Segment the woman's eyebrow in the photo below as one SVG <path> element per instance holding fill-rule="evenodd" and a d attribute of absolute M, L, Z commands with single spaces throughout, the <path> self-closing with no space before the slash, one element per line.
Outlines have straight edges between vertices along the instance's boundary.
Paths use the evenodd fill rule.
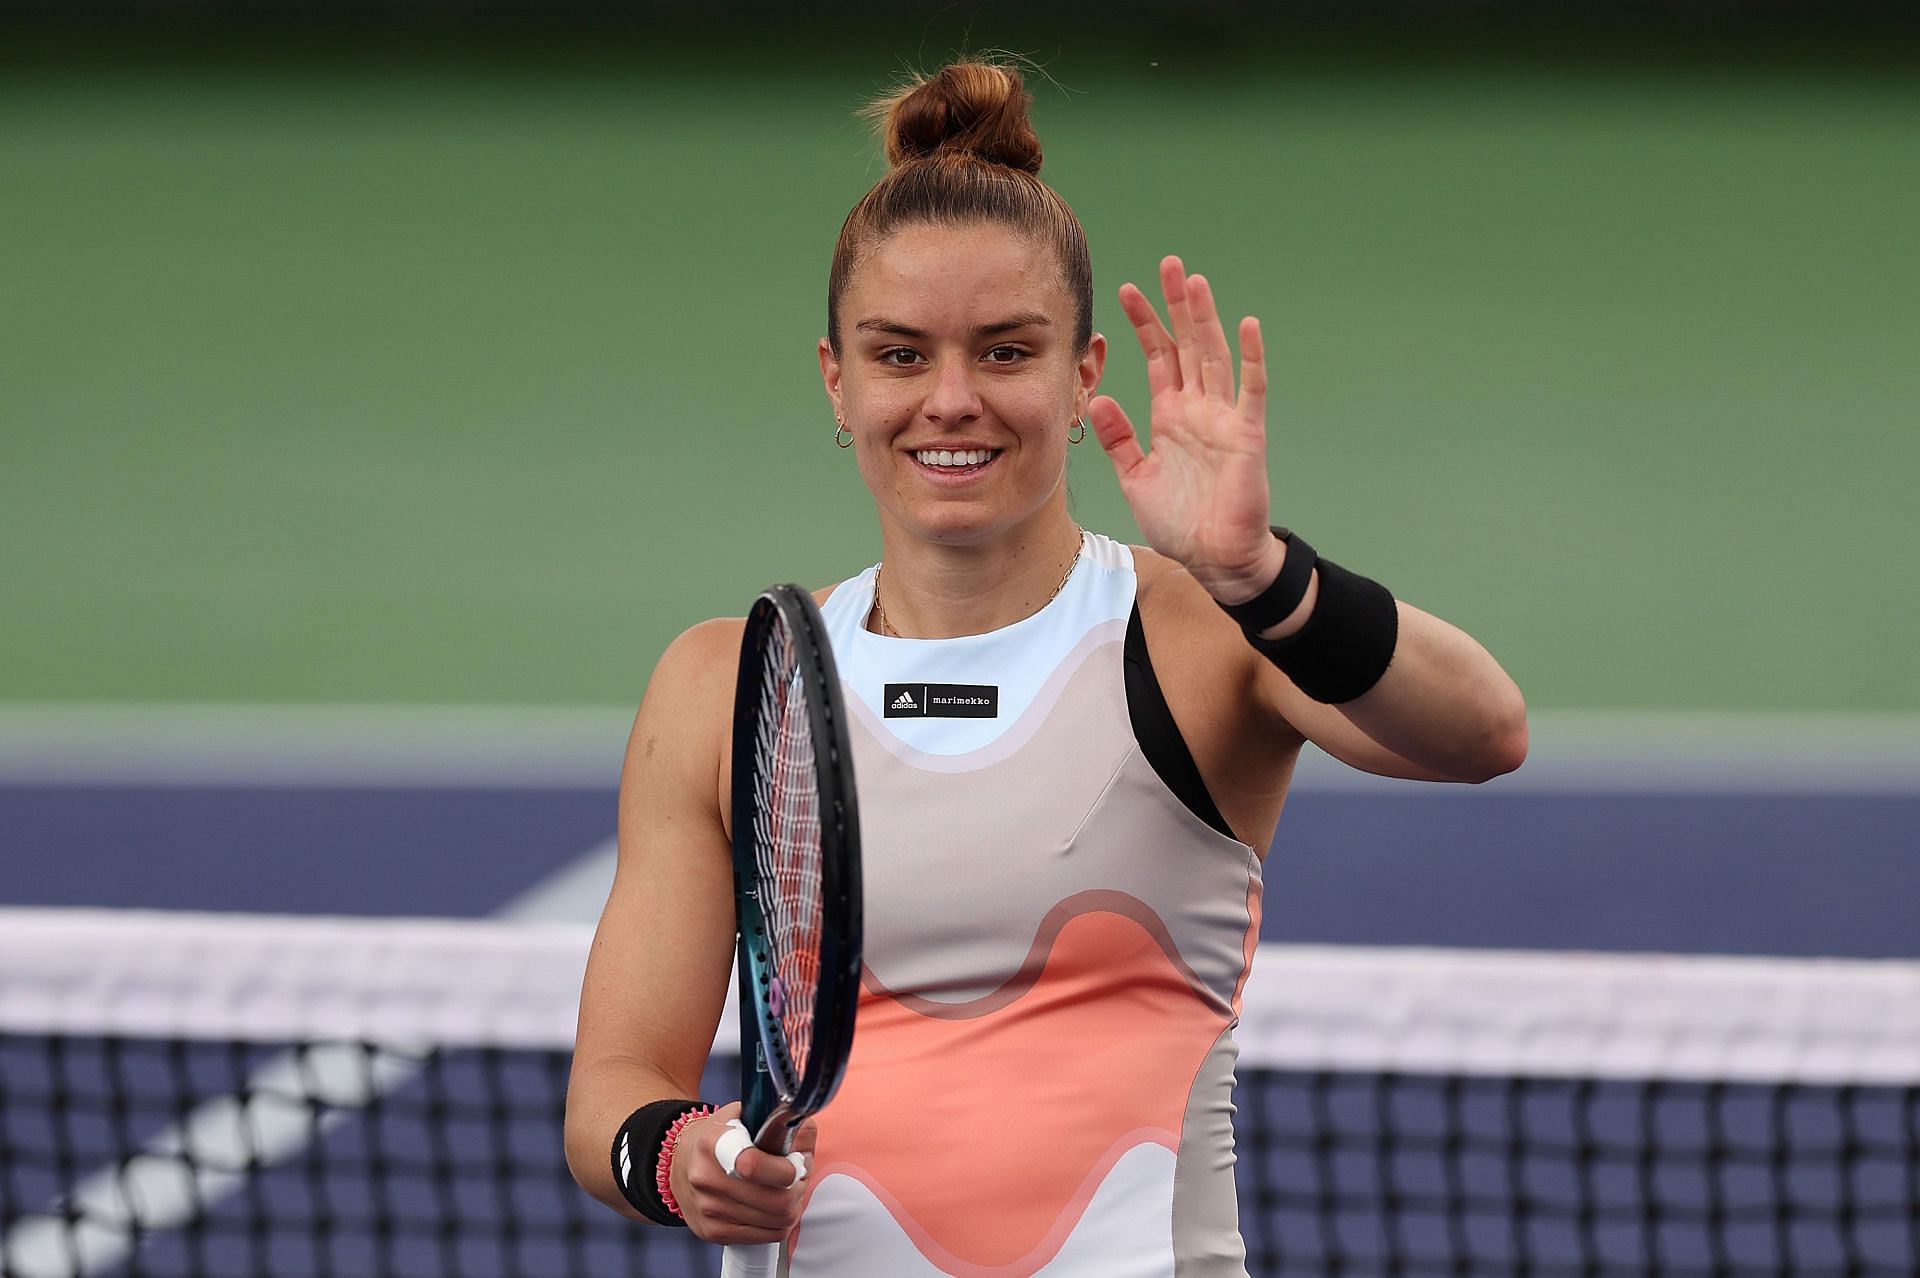
<path fill-rule="evenodd" d="M 1027 312 L 1014 315 L 1002 320 L 976 327 L 971 334 L 975 337 L 991 336 L 1029 327 L 1052 327 L 1050 318 L 1038 312 Z M 856 331 L 883 333 L 918 340 L 927 340 L 932 335 L 925 330 L 883 317 L 870 317 L 856 322 Z"/>

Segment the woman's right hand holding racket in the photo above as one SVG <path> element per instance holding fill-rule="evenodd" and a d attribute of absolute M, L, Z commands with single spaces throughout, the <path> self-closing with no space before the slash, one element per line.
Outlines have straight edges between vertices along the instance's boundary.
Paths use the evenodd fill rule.
<path fill-rule="evenodd" d="M 670 1174 L 672 1192 L 693 1234 L 707 1241 L 726 1244 L 764 1244 L 782 1241 L 799 1222 L 805 1181 L 789 1157 L 746 1145 L 735 1157 L 731 1175 L 726 1171 L 716 1148 L 730 1120 L 738 1117 L 741 1106 L 737 1101 L 720 1107 L 713 1115 L 688 1124 L 675 1145 Z M 815 1122 L 809 1118 L 796 1127 L 794 1149 L 810 1165 L 818 1134 Z"/>

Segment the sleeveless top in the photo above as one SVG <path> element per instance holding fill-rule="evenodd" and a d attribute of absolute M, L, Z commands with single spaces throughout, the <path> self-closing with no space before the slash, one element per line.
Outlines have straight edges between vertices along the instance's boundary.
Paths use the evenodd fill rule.
<path fill-rule="evenodd" d="M 1022 1278 L 1033 1274 L 1145 1278 L 1245 1278 L 1233 1174 L 1233 1027 L 1258 932 L 1260 858 L 1178 797 L 1137 742 L 1124 662 L 1138 624 L 1131 550 L 1089 532 L 1061 592 L 1035 615 L 990 633 L 934 641 L 883 637 L 866 631 L 876 570 L 838 585 L 823 610 L 847 705 L 863 836 L 865 969 L 848 1074 L 823 1114 L 803 1215 L 782 1254 L 790 1278 Z"/>

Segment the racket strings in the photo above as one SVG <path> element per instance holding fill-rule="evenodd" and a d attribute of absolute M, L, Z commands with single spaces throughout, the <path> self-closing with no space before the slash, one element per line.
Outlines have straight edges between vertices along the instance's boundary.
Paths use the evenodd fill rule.
<path fill-rule="evenodd" d="M 791 634 L 782 627 L 766 646 L 756 744 L 754 843 L 772 977 L 767 997 L 784 1039 L 785 1061 L 778 1051 L 771 1053 L 775 1085 L 790 1098 L 797 1091 L 811 1055 L 815 1002 L 819 984 L 823 925 L 822 824 L 810 710 Z"/>

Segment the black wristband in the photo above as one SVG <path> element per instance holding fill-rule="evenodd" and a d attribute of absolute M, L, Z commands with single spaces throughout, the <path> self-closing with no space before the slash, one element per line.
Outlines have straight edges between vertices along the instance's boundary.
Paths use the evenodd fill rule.
<path fill-rule="evenodd" d="M 1265 640 L 1250 632 L 1249 642 L 1312 699 L 1329 704 L 1340 704 L 1357 698 L 1373 688 L 1388 668 L 1397 643 L 1398 615 L 1393 595 L 1379 583 L 1350 572 L 1325 559 L 1318 558 L 1319 588 L 1314 609 L 1299 632 L 1278 640 Z"/>
<path fill-rule="evenodd" d="M 1236 604 L 1216 603 L 1251 636 L 1282 622 L 1297 609 L 1308 590 L 1316 560 L 1314 549 L 1296 534 L 1281 526 L 1271 526 L 1271 533 L 1288 546 L 1281 570 L 1272 583 L 1252 599 Z"/>
<path fill-rule="evenodd" d="M 621 1126 L 612 1144 L 612 1166 L 615 1181 L 625 1199 L 648 1219 L 662 1225 L 684 1228 L 686 1222 L 667 1208 L 659 1193 L 656 1180 L 656 1170 L 663 1140 L 667 1131 L 680 1116 L 706 1103 L 690 1099 L 665 1099 L 650 1103 L 635 1111 Z"/>

